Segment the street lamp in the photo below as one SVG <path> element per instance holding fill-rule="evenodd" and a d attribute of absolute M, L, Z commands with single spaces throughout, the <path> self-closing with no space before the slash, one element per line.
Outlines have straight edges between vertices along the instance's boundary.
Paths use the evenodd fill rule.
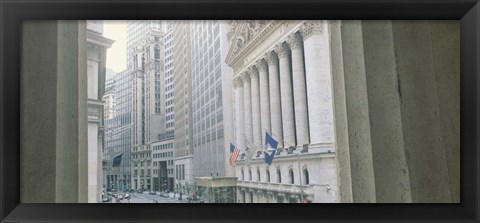
<path fill-rule="evenodd" d="M 303 184 L 302 179 L 301 169 L 300 160 L 300 155 L 301 151 L 299 151 L 296 153 L 297 159 L 298 171 L 299 175 L 300 187 L 301 194 L 300 195 L 300 201 L 303 202 L 304 198 Z M 295 149 L 295 147 L 292 147 L 292 146 L 287 149 L 289 150 L 288 153 L 292 154 Z"/>

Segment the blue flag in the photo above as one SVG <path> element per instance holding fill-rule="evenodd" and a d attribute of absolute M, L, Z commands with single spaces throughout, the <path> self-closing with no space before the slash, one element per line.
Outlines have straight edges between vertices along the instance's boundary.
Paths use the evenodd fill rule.
<path fill-rule="evenodd" d="M 121 155 L 116 156 L 113 160 L 113 165 L 111 166 L 116 167 L 120 166 L 120 165 L 122 158 L 123 153 L 119 154 Z"/>
<path fill-rule="evenodd" d="M 264 158 L 266 163 L 270 166 L 272 162 L 277 149 L 278 143 L 271 135 L 266 132 L 265 141 L 265 148 L 264 152 L 265 158 Z"/>

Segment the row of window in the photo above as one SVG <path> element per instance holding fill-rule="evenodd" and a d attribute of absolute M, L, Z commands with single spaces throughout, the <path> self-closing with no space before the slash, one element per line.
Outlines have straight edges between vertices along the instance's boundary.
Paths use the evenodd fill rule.
<path fill-rule="evenodd" d="M 307 169 L 303 169 L 302 178 L 302 184 L 307 186 L 310 182 L 309 181 L 309 173 Z M 295 180 L 295 174 L 293 170 L 294 169 L 289 169 L 288 174 L 289 179 L 288 183 L 290 184 L 294 184 Z M 280 169 L 277 169 L 276 172 L 277 176 L 277 180 L 276 183 L 282 183 L 282 175 Z M 264 183 L 265 182 L 271 182 L 270 175 L 270 170 L 266 169 L 266 175 Z M 261 170 L 257 169 L 256 181 L 261 182 L 261 176 L 260 171 Z M 248 181 L 252 181 L 252 174 L 251 170 L 248 170 L 248 176 Z M 241 173 L 241 180 L 247 180 L 247 179 L 245 179 L 244 171 L 242 168 Z"/>
<path fill-rule="evenodd" d="M 159 153 L 153 154 L 153 158 L 160 158 L 173 157 L 173 152 L 162 152 L 164 153 Z"/>

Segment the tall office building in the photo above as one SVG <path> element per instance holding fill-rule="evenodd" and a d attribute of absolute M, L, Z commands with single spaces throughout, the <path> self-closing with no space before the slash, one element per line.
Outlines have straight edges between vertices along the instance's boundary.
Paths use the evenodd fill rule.
<path fill-rule="evenodd" d="M 165 55 L 165 115 L 166 131 L 167 133 L 174 132 L 175 128 L 174 96 L 174 70 L 175 68 L 173 58 L 174 58 L 173 41 L 173 31 L 174 21 L 166 21 L 165 26 L 165 35 L 164 39 Z"/>
<path fill-rule="evenodd" d="M 108 103 L 107 97 L 115 96 L 114 116 L 111 118 L 105 118 L 105 140 L 104 159 L 106 163 L 105 167 L 106 171 L 105 176 L 105 184 L 107 188 L 119 188 L 117 189 L 131 188 L 131 167 L 130 163 L 131 157 L 131 145 L 132 133 L 131 128 L 132 124 L 131 119 L 132 99 L 132 82 L 133 78 L 128 70 L 124 70 L 114 76 L 113 86 L 108 94 L 105 94 L 104 101 Z M 113 167 L 113 158 L 120 156 L 121 160 L 117 167 Z"/>
<path fill-rule="evenodd" d="M 164 33 L 160 30 L 152 28 L 146 32 L 143 39 L 139 39 L 137 43 L 131 46 L 133 48 L 131 57 L 133 61 L 132 65 L 133 91 L 132 127 L 133 133 L 132 139 L 133 171 L 132 183 L 134 188 L 152 189 L 152 176 L 151 172 L 152 160 L 152 155 L 151 144 L 158 140 L 159 135 L 164 132 L 165 127 L 164 123 L 165 115 L 165 100 L 163 62 L 164 50 L 163 41 Z"/>
<path fill-rule="evenodd" d="M 193 136 L 194 166 L 194 177 L 205 176 L 217 176 L 234 175 L 231 173 L 226 173 L 226 168 L 228 157 L 226 150 L 227 145 L 233 139 L 232 130 L 231 111 L 232 89 L 231 85 L 233 70 L 224 63 L 226 57 L 229 43 L 226 35 L 229 25 L 226 21 L 191 21 L 190 31 L 191 45 L 192 98 Z"/>
<path fill-rule="evenodd" d="M 174 145 L 175 183 L 184 186 L 193 184 L 194 180 L 193 175 L 193 157 L 192 140 L 193 136 L 192 125 L 192 99 L 191 66 L 191 42 L 190 31 L 191 21 L 175 21 L 173 29 L 173 66 L 175 67 L 174 74 L 174 82 L 183 84 L 175 84 L 174 91 L 175 133 Z"/>

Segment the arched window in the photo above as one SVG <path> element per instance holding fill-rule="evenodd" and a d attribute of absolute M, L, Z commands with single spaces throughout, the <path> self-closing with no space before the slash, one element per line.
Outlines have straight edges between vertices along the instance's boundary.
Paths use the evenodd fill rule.
<path fill-rule="evenodd" d="M 241 180 L 245 180 L 244 175 L 244 171 L 242 168 L 241 173 Z"/>
<path fill-rule="evenodd" d="M 257 171 L 257 181 L 259 181 L 260 183 L 261 179 L 260 172 L 258 168 Z"/>
<path fill-rule="evenodd" d="M 309 173 L 307 169 L 305 169 L 303 170 L 304 176 L 304 184 L 307 185 L 309 184 Z"/>
<path fill-rule="evenodd" d="M 290 184 L 294 184 L 294 174 L 292 169 L 289 170 Z"/>
<path fill-rule="evenodd" d="M 252 174 L 250 169 L 249 172 L 249 181 L 252 181 Z"/>
<path fill-rule="evenodd" d="M 266 173 L 266 182 L 270 182 L 270 172 L 267 168 Z"/>
<path fill-rule="evenodd" d="M 277 183 L 281 183 L 281 174 L 280 169 L 277 169 Z"/>

